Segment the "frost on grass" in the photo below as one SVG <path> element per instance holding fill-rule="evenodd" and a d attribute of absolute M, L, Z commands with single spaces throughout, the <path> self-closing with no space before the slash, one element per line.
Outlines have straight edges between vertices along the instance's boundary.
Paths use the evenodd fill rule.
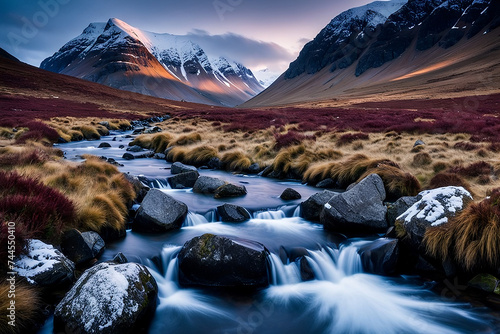
<path fill-rule="evenodd" d="M 35 239 L 31 239 L 28 243 L 28 254 L 20 256 L 16 261 L 14 270 L 21 276 L 25 277 L 30 283 L 35 284 L 35 283 L 44 285 L 47 281 L 49 272 L 58 272 L 56 273 L 52 273 L 52 279 L 57 281 L 57 277 L 64 278 L 65 273 L 61 272 L 65 270 L 67 274 L 71 274 L 74 269 L 74 264 L 68 259 L 58 250 L 51 245 Z M 56 283 L 54 282 L 47 282 L 49 283 Z"/>
<path fill-rule="evenodd" d="M 139 265 L 131 263 L 121 264 L 101 263 L 85 272 L 56 308 L 55 316 L 63 319 L 67 326 L 85 333 L 97 333 L 112 332 L 117 329 L 128 325 L 133 325 L 138 315 L 142 310 L 148 299 L 146 288 L 142 285 L 141 278 L 144 274 L 150 275 Z"/>
<path fill-rule="evenodd" d="M 432 226 L 437 226 L 448 222 L 449 216 L 453 216 L 464 207 L 464 198 L 473 199 L 469 192 L 462 187 L 444 187 L 421 192 L 418 196 L 422 198 L 407 210 L 407 211 L 397 218 L 397 220 L 404 220 L 405 225 L 411 222 L 414 218 L 428 222 Z"/>

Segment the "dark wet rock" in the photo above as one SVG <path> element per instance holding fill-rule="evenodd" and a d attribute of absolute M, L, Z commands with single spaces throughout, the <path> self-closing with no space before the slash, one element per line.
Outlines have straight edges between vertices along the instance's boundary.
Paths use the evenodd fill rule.
<path fill-rule="evenodd" d="M 177 189 L 192 188 L 196 182 L 199 176 L 199 174 L 197 170 L 193 171 L 190 171 L 179 174 L 177 174 L 167 179 L 168 182 L 172 188 L 173 189 Z"/>
<path fill-rule="evenodd" d="M 197 168 L 193 166 L 186 165 L 179 162 L 176 162 L 172 164 L 171 169 L 171 173 L 175 175 L 175 174 L 179 174 L 189 172 L 196 171 L 197 173 Z"/>
<path fill-rule="evenodd" d="M 69 142 L 61 137 L 59 137 L 57 141 L 58 144 L 64 144 Z"/>
<path fill-rule="evenodd" d="M 135 158 L 136 157 L 132 154 L 127 152 L 128 153 L 124 153 L 122 157 L 123 159 L 128 160 L 134 160 Z"/>
<path fill-rule="evenodd" d="M 388 204 L 387 207 L 387 219 L 389 226 L 393 226 L 397 218 L 398 217 L 408 210 L 411 206 L 417 202 L 420 198 L 416 196 L 412 197 L 408 196 L 407 197 L 403 197 L 399 198 L 396 202 Z"/>
<path fill-rule="evenodd" d="M 320 188 L 325 189 L 330 188 L 336 188 L 337 186 L 337 185 L 333 179 L 329 178 L 326 179 L 321 181 L 315 185 L 316 188 Z"/>
<path fill-rule="evenodd" d="M 244 196 L 248 193 L 247 192 L 246 188 L 243 186 L 227 183 L 216 189 L 214 196 L 214 198 L 219 199 L 225 198 L 236 197 Z"/>
<path fill-rule="evenodd" d="M 99 144 L 98 148 L 110 148 L 111 146 L 110 144 L 106 142 L 103 142 Z"/>
<path fill-rule="evenodd" d="M 211 169 L 221 169 L 221 164 L 220 159 L 216 157 L 212 157 L 207 164 L 207 167 Z"/>
<path fill-rule="evenodd" d="M 252 174 L 256 174 L 260 172 L 261 168 L 259 164 L 258 163 L 254 163 L 248 168 L 248 172 Z"/>
<path fill-rule="evenodd" d="M 421 140 L 419 139 L 415 142 L 413 147 L 424 145 L 426 144 Z"/>
<path fill-rule="evenodd" d="M 350 190 L 332 197 L 324 206 L 320 216 L 320 221 L 326 229 L 338 232 L 355 232 L 366 233 L 378 231 L 385 231 L 388 226 L 386 219 L 386 213 L 387 209 L 383 204 L 386 194 L 382 179 L 376 174 L 371 174 L 357 184 Z"/>
<path fill-rule="evenodd" d="M 136 195 L 136 202 L 140 203 L 143 200 L 150 188 L 142 183 L 138 177 L 129 174 L 123 173 L 123 174 L 127 180 L 131 183 L 134 188 Z"/>
<path fill-rule="evenodd" d="M 123 149 L 126 147 L 123 145 L 119 145 L 119 149 Z"/>
<path fill-rule="evenodd" d="M 127 151 L 136 153 L 139 152 L 143 151 L 145 149 L 140 146 L 136 145 L 132 146 L 131 146 L 126 149 Z"/>
<path fill-rule="evenodd" d="M 461 187 L 445 187 L 424 191 L 418 194 L 419 200 L 401 215 L 397 219 L 395 224 L 397 228 L 402 230 L 406 236 L 405 240 L 415 249 L 419 248 L 427 228 L 447 223 L 449 219 L 454 216 L 464 208 L 466 204 L 472 200 L 471 194 Z"/>
<path fill-rule="evenodd" d="M 131 134 L 136 135 L 143 133 L 145 130 L 145 128 L 143 127 L 139 128 L 136 128 L 133 132 L 133 133 Z"/>
<path fill-rule="evenodd" d="M 114 262 L 118 264 L 122 264 L 127 263 L 129 262 L 125 255 L 123 253 L 119 252 L 113 257 L 112 262 Z"/>
<path fill-rule="evenodd" d="M 211 234 L 206 234 L 192 239 L 185 243 L 178 256 L 179 270 L 179 283 L 184 286 L 221 287 L 228 288 L 263 288 L 268 286 L 269 282 L 267 268 L 267 261 L 268 252 L 264 245 L 254 241 L 231 237 L 218 236 Z"/>
<path fill-rule="evenodd" d="M 70 229 L 62 234 L 61 245 L 61 249 L 64 254 L 77 265 L 87 264 L 92 260 L 100 256 L 104 249 L 105 244 L 103 239 L 95 232 L 81 232 L 75 229 Z"/>
<path fill-rule="evenodd" d="M 151 233 L 158 232 L 165 232 L 171 230 L 180 228 L 187 214 L 188 210 L 187 206 L 183 203 L 164 193 L 157 189 L 151 189 L 147 194 L 143 201 L 141 206 L 138 211 L 133 224 L 133 230 L 141 232 Z"/>
<path fill-rule="evenodd" d="M 161 153 L 155 153 L 153 156 L 154 159 L 163 160 L 167 159 L 166 158 L 165 154 Z"/>
<path fill-rule="evenodd" d="M 110 129 L 110 125 L 108 121 L 102 121 L 97 124 L 99 124 L 107 128 L 108 129 Z"/>
<path fill-rule="evenodd" d="M 220 217 L 222 222 L 232 222 L 237 223 L 246 221 L 250 219 L 251 217 L 249 213 L 245 208 L 235 205 L 226 203 L 226 204 L 217 207 L 217 212 Z"/>
<path fill-rule="evenodd" d="M 321 212 L 325 204 L 334 196 L 339 194 L 331 191 L 326 190 L 315 194 L 309 197 L 306 201 L 301 203 L 301 215 L 303 219 L 314 221 L 319 221 Z"/>
<path fill-rule="evenodd" d="M 301 197 L 300 193 L 296 191 L 297 190 L 290 188 L 286 188 L 280 196 L 281 199 L 286 200 L 294 200 L 301 199 Z"/>
<path fill-rule="evenodd" d="M 213 177 L 205 176 L 200 176 L 193 187 L 193 192 L 197 193 L 208 194 L 214 194 L 217 189 L 225 184 L 226 184 L 226 182 L 217 178 Z"/>
<path fill-rule="evenodd" d="M 359 256 L 360 255 L 364 270 L 367 272 L 379 275 L 391 275 L 395 273 L 397 264 L 398 263 L 399 253 L 398 239 L 381 238 L 361 247 L 358 251 Z"/>
<path fill-rule="evenodd" d="M 71 283 L 74 277 L 74 271 L 75 267 L 74 263 L 51 245 L 46 244 L 39 240 L 31 239 L 28 243 L 28 254 L 19 256 L 15 263 L 15 270 L 19 276 L 25 277 L 30 283 L 43 287 L 56 287 Z"/>
<path fill-rule="evenodd" d="M 316 278 L 313 270 L 307 258 L 306 257 L 302 257 L 299 259 L 299 263 L 300 273 L 302 281 L 308 281 L 313 280 Z"/>
<path fill-rule="evenodd" d="M 477 275 L 468 282 L 468 286 L 477 289 L 490 293 L 500 294 L 500 280 L 494 276 L 489 274 L 481 274 Z"/>
<path fill-rule="evenodd" d="M 72 333 L 98 333 L 102 334 L 123 333 L 145 333 L 155 312 L 158 292 L 156 281 L 145 266 L 134 263 L 119 264 L 107 262 L 97 265 L 84 272 L 80 278 L 55 309 L 54 318 L 54 331 Z"/>

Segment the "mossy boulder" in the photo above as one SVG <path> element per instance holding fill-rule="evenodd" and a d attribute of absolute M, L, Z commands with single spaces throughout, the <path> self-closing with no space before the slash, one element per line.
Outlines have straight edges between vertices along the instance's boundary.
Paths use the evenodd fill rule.
<path fill-rule="evenodd" d="M 488 274 L 479 274 L 470 280 L 468 283 L 469 286 L 486 292 L 493 293 L 500 295 L 500 280 L 498 280 L 495 276 Z"/>
<path fill-rule="evenodd" d="M 178 255 L 179 271 L 179 281 L 182 286 L 192 286 L 218 288 L 230 288 L 249 289 L 264 288 L 269 285 L 267 263 L 268 251 L 264 245 L 254 241 L 232 237 L 219 236 L 211 234 L 204 234 L 186 242 Z"/>
<path fill-rule="evenodd" d="M 105 262 L 97 265 L 85 271 L 73 287 L 56 307 L 54 315 L 54 331 L 70 333 L 98 333 L 102 334 L 113 333 L 135 333 L 146 332 L 156 308 L 158 289 L 156 282 L 146 267 L 135 263 L 118 264 Z"/>

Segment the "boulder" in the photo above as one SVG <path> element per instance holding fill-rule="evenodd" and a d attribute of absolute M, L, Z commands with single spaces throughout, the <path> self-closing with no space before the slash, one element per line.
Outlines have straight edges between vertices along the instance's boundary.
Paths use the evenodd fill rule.
<path fill-rule="evenodd" d="M 259 173 L 261 169 L 259 164 L 257 163 L 253 163 L 253 164 L 249 166 L 248 171 L 249 173 L 253 174 L 257 174 Z"/>
<path fill-rule="evenodd" d="M 118 264 L 122 264 L 127 263 L 129 262 L 125 255 L 121 252 L 119 252 L 113 257 L 112 262 L 114 262 Z"/>
<path fill-rule="evenodd" d="M 140 152 L 144 150 L 141 146 L 135 145 L 133 146 L 131 146 L 126 149 L 126 151 L 133 152 L 135 153 Z"/>
<path fill-rule="evenodd" d="M 379 275 L 391 275 L 395 273 L 399 255 L 399 250 L 398 239 L 381 238 L 361 247 L 358 251 L 359 256 L 360 255 L 364 270 L 367 272 Z"/>
<path fill-rule="evenodd" d="M 329 188 L 334 188 L 338 187 L 338 186 L 334 180 L 330 178 L 328 178 L 321 181 L 314 186 L 317 188 L 324 188 L 322 189 Z"/>
<path fill-rule="evenodd" d="M 217 212 L 220 217 L 222 222 L 232 222 L 236 223 L 243 222 L 250 219 L 251 217 L 249 213 L 245 208 L 235 205 L 226 203 L 226 204 L 217 207 Z"/>
<path fill-rule="evenodd" d="M 406 211 L 396 219 L 396 225 L 397 229 L 403 231 L 407 237 L 406 240 L 415 248 L 419 247 L 423 239 L 426 229 L 432 226 L 437 226 L 448 222 L 448 219 L 454 216 L 464 208 L 466 204 L 472 200 L 471 194 L 462 187 L 443 187 L 435 189 L 423 191 L 418 196 L 419 200 Z"/>
<path fill-rule="evenodd" d="M 183 203 L 157 189 L 151 189 L 143 200 L 142 204 L 137 213 L 133 225 L 133 230 L 146 233 L 163 232 L 181 228 L 183 222 L 188 213 L 188 207 Z"/>
<path fill-rule="evenodd" d="M 136 157 L 132 154 L 127 152 L 128 153 L 124 153 L 122 157 L 123 159 L 128 160 L 134 160 L 135 158 Z"/>
<path fill-rule="evenodd" d="M 21 276 L 26 278 L 31 283 L 43 287 L 55 287 L 71 283 L 74 277 L 74 272 L 75 266 L 73 262 L 52 246 L 36 239 L 32 239 L 28 241 L 28 254 L 20 256 L 15 262 L 15 266 L 14 270 Z"/>
<path fill-rule="evenodd" d="M 219 199 L 232 197 L 236 197 L 245 196 L 247 193 L 245 186 L 241 186 L 229 183 L 227 183 L 216 189 L 214 196 L 214 198 Z"/>
<path fill-rule="evenodd" d="M 207 167 L 211 169 L 221 169 L 221 164 L 220 159 L 216 157 L 212 157 L 207 164 Z"/>
<path fill-rule="evenodd" d="M 189 166 L 181 163 L 180 162 L 176 162 L 172 164 L 171 169 L 171 173 L 175 175 L 178 174 L 195 171 L 197 172 L 197 168 L 193 166 Z"/>
<path fill-rule="evenodd" d="M 165 154 L 161 153 L 155 153 L 153 156 L 154 159 L 163 160 L 167 159 L 166 158 Z"/>
<path fill-rule="evenodd" d="M 338 232 L 357 232 L 362 233 L 381 232 L 386 230 L 388 226 L 386 219 L 387 208 L 383 204 L 386 194 L 382 179 L 376 174 L 371 174 L 354 186 L 351 190 L 338 194 L 330 199 L 324 206 L 320 216 L 320 221 L 326 229 Z"/>
<path fill-rule="evenodd" d="M 174 176 L 168 178 L 167 180 L 170 185 L 173 189 L 177 189 L 192 188 L 196 182 L 199 176 L 199 174 L 197 170 L 193 171 L 190 171 L 174 175 Z"/>
<path fill-rule="evenodd" d="M 420 199 L 418 196 L 411 197 L 409 196 L 405 196 L 407 197 L 402 197 L 400 198 L 395 202 L 387 205 L 387 219 L 389 226 L 393 226 L 397 218 L 401 215 Z"/>
<path fill-rule="evenodd" d="M 184 286 L 220 287 L 227 288 L 263 288 L 269 285 L 267 264 L 268 250 L 259 242 L 232 237 L 217 236 L 212 234 L 204 234 L 186 242 L 178 255 L 179 283 Z"/>
<path fill-rule="evenodd" d="M 132 184 L 136 193 L 136 199 L 135 199 L 138 203 L 142 202 L 147 193 L 150 189 L 148 186 L 144 185 L 144 183 L 136 176 L 131 175 L 129 174 L 123 173 L 123 174 L 128 181 Z"/>
<path fill-rule="evenodd" d="M 208 194 L 214 194 L 217 189 L 225 184 L 226 184 L 226 182 L 217 178 L 213 177 L 205 176 L 200 176 L 197 180 L 193 187 L 193 192 L 197 193 Z"/>
<path fill-rule="evenodd" d="M 301 203 L 301 215 L 303 219 L 314 221 L 319 221 L 321 212 L 324 206 L 332 197 L 337 195 L 338 193 L 326 190 L 325 191 L 317 193 L 311 196 L 305 201 Z"/>
<path fill-rule="evenodd" d="M 121 333 L 139 333 L 146 332 L 150 322 L 155 313 L 158 290 L 156 282 L 146 267 L 135 263 L 120 264 L 104 262 L 85 271 L 73 287 L 56 307 L 54 315 L 54 332 L 77 333 L 98 333 L 102 334 Z"/>
<path fill-rule="evenodd" d="M 98 233 L 92 231 L 83 233 L 75 229 L 71 229 L 63 233 L 61 241 L 61 249 L 64 254 L 77 265 L 85 264 L 101 255 L 104 249 L 105 243 Z"/>
<path fill-rule="evenodd" d="M 490 274 L 481 274 L 477 275 L 468 282 L 468 286 L 477 289 L 490 293 L 494 293 L 500 295 L 500 280 L 499 280 L 494 276 Z"/>
<path fill-rule="evenodd" d="M 286 188 L 280 196 L 281 199 L 286 200 L 294 200 L 301 199 L 301 197 L 300 193 L 296 191 L 297 190 L 290 188 Z"/>
<path fill-rule="evenodd" d="M 110 148 L 111 146 L 110 144 L 106 142 L 102 142 L 98 147 L 99 148 Z"/>

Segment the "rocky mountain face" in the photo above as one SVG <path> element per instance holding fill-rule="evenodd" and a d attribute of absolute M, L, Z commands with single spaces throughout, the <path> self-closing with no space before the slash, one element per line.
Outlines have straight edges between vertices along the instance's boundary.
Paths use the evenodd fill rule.
<path fill-rule="evenodd" d="M 339 84 L 345 82 L 351 88 L 357 87 L 355 82 L 365 85 L 369 75 L 372 83 L 383 77 L 387 80 L 392 74 L 384 68 L 391 68 L 393 74 L 405 74 L 399 62 L 396 69 L 395 61 L 407 56 L 406 63 L 409 72 L 415 69 L 420 60 L 433 52 L 433 56 L 425 61 L 430 62 L 434 59 L 453 62 L 450 55 L 469 52 L 460 46 L 454 48 L 458 44 L 463 45 L 482 38 L 500 25 L 500 2 L 493 0 L 393 0 L 391 1 L 377 1 L 342 13 L 336 17 L 310 42 L 306 44 L 296 60 L 290 64 L 288 69 L 272 86 L 244 106 L 256 106 L 265 100 L 268 105 L 270 96 L 277 97 L 277 86 L 284 94 L 294 93 L 296 98 L 285 98 L 275 104 L 300 101 L 298 97 L 305 86 L 298 82 L 308 81 L 308 95 L 313 99 L 315 94 L 320 99 L 339 92 Z M 311 89 L 311 85 L 318 86 L 316 90 Z M 373 71 L 383 67 L 385 70 Z M 315 78 L 322 80 L 319 84 Z"/>
<path fill-rule="evenodd" d="M 164 98 L 217 105 L 232 106 L 242 103 L 260 92 L 264 89 L 255 78 L 250 70 L 243 65 L 220 56 L 209 57 L 201 47 L 182 36 L 151 33 L 133 27 L 117 19 L 111 19 L 106 23 L 91 23 L 81 35 L 70 41 L 51 57 L 44 60 L 40 67 L 50 71 L 69 75 L 121 89 Z"/>

